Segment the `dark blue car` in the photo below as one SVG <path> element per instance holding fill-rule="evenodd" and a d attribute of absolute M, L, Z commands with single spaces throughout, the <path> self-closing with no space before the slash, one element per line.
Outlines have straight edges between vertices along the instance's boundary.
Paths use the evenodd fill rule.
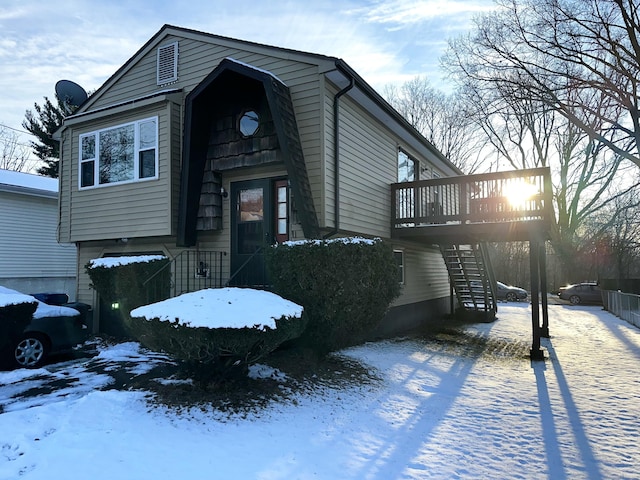
<path fill-rule="evenodd" d="M 40 366 L 45 363 L 49 355 L 69 351 L 75 346 L 85 341 L 88 336 L 88 326 L 91 313 L 91 306 L 76 302 L 72 303 L 64 302 L 69 297 L 57 295 L 53 297 L 48 297 L 49 294 L 35 294 L 31 296 L 39 303 L 31 321 L 16 344 L 11 347 L 9 362 L 15 367 L 32 368 Z M 20 292 L 0 286 L 0 301 L 3 294 L 20 294 Z M 55 303 L 63 303 L 59 305 L 50 305 L 40 300 L 40 297 Z"/>

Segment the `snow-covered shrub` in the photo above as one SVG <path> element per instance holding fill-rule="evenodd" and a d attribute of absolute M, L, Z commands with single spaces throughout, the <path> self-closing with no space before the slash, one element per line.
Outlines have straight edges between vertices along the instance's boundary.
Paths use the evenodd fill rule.
<path fill-rule="evenodd" d="M 91 280 L 90 286 L 98 292 L 102 301 L 108 304 L 118 304 L 119 308 L 109 320 L 119 325 L 111 325 L 111 330 L 124 332 L 128 336 L 127 317 L 126 313 L 136 307 L 167 298 L 170 290 L 170 276 L 169 269 L 165 268 L 161 275 L 156 276 L 153 282 L 145 285 L 146 281 L 168 264 L 170 260 L 166 257 L 159 255 L 109 257 L 91 260 L 85 265 L 85 269 Z"/>
<path fill-rule="evenodd" d="M 266 291 L 236 288 L 223 288 L 198 291 L 132 310 L 130 322 L 132 333 L 144 345 L 150 349 L 167 353 L 180 362 L 202 383 L 238 375 L 247 375 L 248 367 L 273 351 L 284 342 L 300 336 L 305 326 L 302 307 Z"/>
<path fill-rule="evenodd" d="M 28 326 L 37 307 L 37 303 L 34 298 L 26 295 L 13 295 L 0 293 L 0 359 L 2 364 L 8 359 L 9 351 L 18 341 L 22 335 L 24 330 Z"/>
<path fill-rule="evenodd" d="M 380 239 L 369 240 L 360 238 L 343 238 L 327 241 L 311 241 L 289 242 L 274 246 L 267 251 L 266 262 L 274 292 L 303 306 L 309 323 L 300 340 L 303 345 L 323 353 L 359 343 L 379 324 L 391 303 L 399 295 L 398 268 L 393 256 L 392 247 Z"/>

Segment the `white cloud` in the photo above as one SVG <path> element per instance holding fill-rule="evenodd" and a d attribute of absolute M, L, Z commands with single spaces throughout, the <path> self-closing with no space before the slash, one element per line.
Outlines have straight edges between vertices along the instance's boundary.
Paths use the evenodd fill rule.
<path fill-rule="evenodd" d="M 166 23 L 230 37 L 342 58 L 377 90 L 389 83 L 401 83 L 417 75 L 426 75 L 434 79 L 438 74 L 438 59 L 444 47 L 448 31 L 474 11 L 483 11 L 491 0 L 459 1 L 384 1 L 352 0 L 312 2 L 257 2 L 250 0 L 217 0 L 214 8 L 209 0 L 196 0 L 186 3 L 176 1 L 134 0 L 127 2 L 95 2 L 88 0 L 59 0 L 55 2 L 42 2 L 38 0 L 7 0 L 0 9 L 0 58 L 3 64 L 0 79 L 0 123 L 19 129 L 26 110 L 45 96 L 53 97 L 55 83 L 63 78 L 79 83 L 87 90 L 95 90 L 135 53 L 142 45 Z"/>
<path fill-rule="evenodd" d="M 450 21 L 456 22 L 460 21 L 465 22 L 472 14 L 486 12 L 495 8 L 488 0 L 465 1 L 431 0 L 416 1 L 412 0 L 378 1 L 374 8 L 364 9 L 366 18 L 368 22 L 390 25 L 395 25 L 395 28 L 400 28 L 405 25 L 419 23 L 448 16 Z M 456 20 L 460 16 L 465 18 Z"/>

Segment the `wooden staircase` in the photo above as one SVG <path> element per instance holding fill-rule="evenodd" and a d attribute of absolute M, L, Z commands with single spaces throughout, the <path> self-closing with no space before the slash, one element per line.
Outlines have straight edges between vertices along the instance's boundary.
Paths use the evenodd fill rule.
<path fill-rule="evenodd" d="M 472 245 L 442 245 L 441 250 L 449 275 L 451 285 L 458 301 L 459 309 L 456 313 L 462 313 L 463 316 L 472 316 L 483 321 L 493 321 L 497 312 L 496 289 L 496 284 L 488 254 L 486 243 Z"/>

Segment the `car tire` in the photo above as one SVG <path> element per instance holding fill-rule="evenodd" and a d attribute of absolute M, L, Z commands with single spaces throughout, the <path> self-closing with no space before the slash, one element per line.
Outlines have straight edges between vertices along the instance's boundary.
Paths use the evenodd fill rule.
<path fill-rule="evenodd" d="M 516 294 L 512 292 L 508 292 L 506 295 L 506 300 L 509 302 L 513 302 L 517 301 L 517 296 Z"/>
<path fill-rule="evenodd" d="M 36 368 L 42 365 L 45 361 L 49 352 L 49 344 L 48 340 L 44 335 L 36 333 L 30 333 L 23 336 L 23 337 L 16 346 L 14 350 L 14 361 L 17 366 L 21 368 Z"/>
<path fill-rule="evenodd" d="M 577 305 L 581 303 L 581 298 L 577 295 L 571 295 L 569 299 L 569 302 L 573 305 Z"/>

